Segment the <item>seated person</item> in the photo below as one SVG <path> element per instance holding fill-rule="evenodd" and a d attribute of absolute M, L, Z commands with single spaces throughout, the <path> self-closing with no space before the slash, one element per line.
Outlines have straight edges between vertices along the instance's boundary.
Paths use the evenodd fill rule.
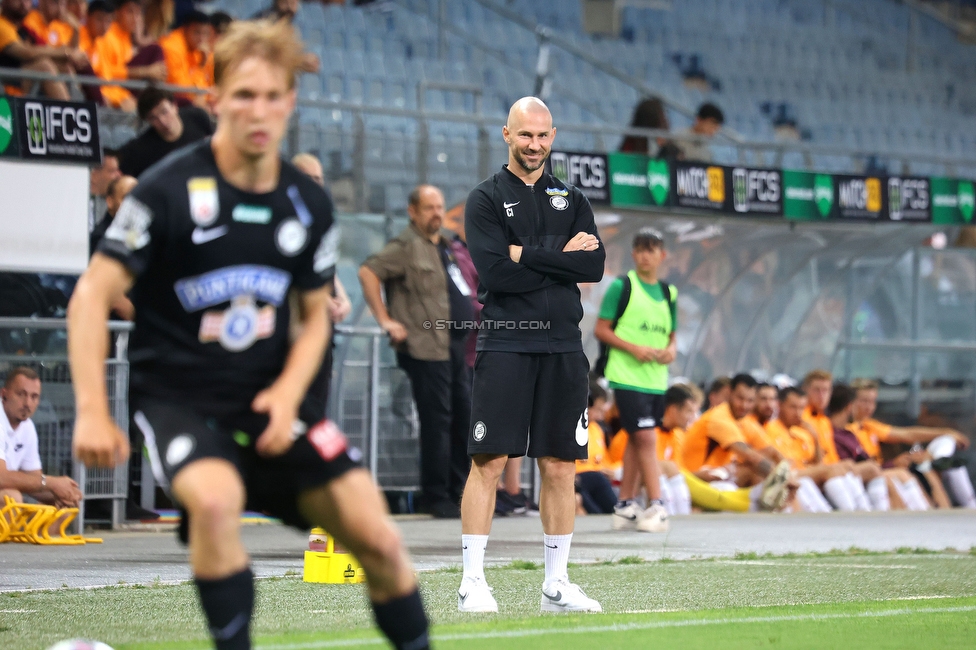
<path fill-rule="evenodd" d="M 199 11 L 193 10 L 183 19 L 182 26 L 160 39 L 159 43 L 163 51 L 167 69 L 167 83 L 180 86 L 208 89 L 213 86 L 213 58 L 210 48 L 213 29 L 210 22 L 210 17 Z M 185 94 L 178 97 L 181 103 L 192 103 L 206 110 L 207 94 Z"/>
<path fill-rule="evenodd" d="M 591 383 L 589 391 L 587 416 L 588 450 L 588 459 L 576 461 L 576 482 L 577 514 L 609 514 L 613 512 L 617 499 L 611 483 L 619 474 L 622 463 L 610 461 L 606 440 L 605 419 L 608 402 L 607 392 L 597 384 Z"/>
<path fill-rule="evenodd" d="M 92 0 L 87 7 L 85 17 L 78 29 L 78 46 L 88 57 L 93 69 L 97 71 L 99 64 L 95 46 L 97 40 L 106 34 L 113 21 L 114 10 L 111 4 L 106 0 Z"/>
<path fill-rule="evenodd" d="M 803 420 L 803 414 L 807 408 L 807 396 L 795 387 L 787 386 L 780 391 L 777 397 L 778 415 L 766 422 L 765 429 L 774 446 L 791 464 L 798 480 L 797 503 L 800 509 L 809 512 L 827 512 L 833 509 L 831 503 L 839 510 L 848 511 L 856 510 L 856 492 L 848 484 L 847 474 L 853 470 L 853 463 L 845 461 L 827 465 L 822 462 L 823 453 L 818 441 L 817 433 L 810 424 Z M 829 498 L 829 503 L 824 497 L 825 492 Z"/>
<path fill-rule="evenodd" d="M 39 455 L 37 433 L 31 418 L 37 409 L 41 391 L 41 383 L 36 371 L 27 367 L 15 367 L 8 372 L 0 394 L 3 404 L 3 413 L 0 417 L 0 502 L 3 496 L 8 496 L 21 503 L 25 502 L 26 495 L 42 503 L 59 507 L 77 507 L 83 497 L 76 482 L 67 476 L 44 476 Z"/>
<path fill-rule="evenodd" d="M 83 68 L 88 64 L 85 54 L 75 47 L 65 46 L 50 47 L 43 42 L 44 35 L 36 34 L 23 23 L 30 10 L 30 0 L 1 0 L 0 5 L 0 67 L 55 74 L 63 71 L 68 65 Z M 40 81 L 40 86 L 44 95 L 53 99 L 70 100 L 70 94 L 66 84 L 60 81 Z M 22 95 L 30 92 L 36 82 L 29 80 L 6 84 L 6 94 Z"/>
<path fill-rule="evenodd" d="M 80 45 L 80 32 L 67 20 L 73 20 L 67 10 L 66 0 L 39 0 L 38 8 L 26 16 L 23 24 L 27 27 L 45 44 L 51 47 L 67 47 L 73 49 L 77 48 L 86 54 L 86 61 L 80 60 L 59 66 L 59 71 L 68 74 L 75 73 L 85 76 L 96 76 L 85 51 Z M 105 104 L 99 85 L 86 84 L 81 86 L 86 99 L 101 104 Z"/>
<path fill-rule="evenodd" d="M 113 22 L 105 34 L 97 40 L 95 46 L 98 65 L 93 67 L 98 76 L 107 80 L 124 80 L 131 79 L 164 82 L 167 76 L 167 70 L 162 51 L 158 44 L 143 41 L 143 10 L 138 0 L 119 0 Z M 104 86 L 102 92 L 107 102 L 113 107 L 128 111 L 134 111 L 136 107 L 135 94 L 119 86 Z"/>
<path fill-rule="evenodd" d="M 890 501 L 888 487 L 879 464 L 870 459 L 855 435 L 846 429 L 851 420 L 855 392 L 846 384 L 834 383 L 827 409 L 827 413 L 833 428 L 834 445 L 840 460 L 852 460 L 855 464 L 855 473 L 860 476 L 865 486 L 869 504 L 859 503 L 859 509 L 878 510 L 884 511 L 890 509 Z"/>
<path fill-rule="evenodd" d="M 753 488 L 738 488 L 733 484 L 717 487 L 680 466 L 685 430 L 692 423 L 703 400 L 702 392 L 692 385 L 674 384 L 666 392 L 664 398 L 664 413 L 660 425 L 656 427 L 657 441 L 657 454 L 661 467 L 661 490 L 665 506 L 671 515 L 690 514 L 692 505 L 706 510 L 742 512 L 758 509 Z M 622 456 L 621 447 L 627 444 L 627 432 L 622 430 L 612 439 L 611 456 L 615 454 Z"/>
<path fill-rule="evenodd" d="M 787 462 L 776 463 L 749 446 L 745 434 L 739 421 L 751 412 L 755 403 L 757 382 L 753 377 L 747 374 L 739 374 L 732 378 L 729 401 L 708 410 L 689 428 L 685 435 L 679 459 L 681 467 L 708 481 L 731 482 L 734 487 L 753 487 L 755 497 L 764 509 L 774 509 L 782 505 L 780 499 L 789 480 L 789 468 Z"/>
<path fill-rule="evenodd" d="M 707 394 L 707 408 L 710 409 L 728 401 L 731 391 L 730 385 L 731 383 L 731 378 L 722 376 L 714 379 L 709 386 Z"/>
<path fill-rule="evenodd" d="M 918 483 L 908 470 L 918 471 L 920 465 L 925 469 L 927 460 L 931 465 L 932 457 L 926 450 L 911 451 L 901 454 L 886 463 L 881 454 L 880 443 L 914 445 L 929 443 L 942 436 L 950 436 L 958 448 L 965 449 L 969 444 L 968 438 L 952 428 L 915 426 L 907 427 L 897 427 L 886 424 L 873 418 L 877 409 L 878 383 L 868 379 L 855 379 L 852 386 L 856 394 L 852 412 L 853 422 L 848 428 L 855 434 L 869 456 L 875 461 L 884 465 L 886 475 L 899 477 L 902 483 L 908 480 Z M 976 497 L 966 466 L 948 467 L 940 474 L 932 468 L 920 472 L 929 484 L 932 492 L 932 497 L 938 507 L 951 507 L 945 488 L 951 492 L 954 500 L 965 507 L 976 508 Z"/>
<path fill-rule="evenodd" d="M 119 149 L 119 163 L 122 173 L 138 178 L 144 171 L 170 153 L 187 145 L 209 136 L 213 133 L 213 125 L 209 115 L 201 109 L 194 106 L 178 108 L 172 93 L 157 88 L 151 87 L 143 91 L 138 100 L 138 112 L 141 119 L 149 123 L 149 127 Z"/>
<path fill-rule="evenodd" d="M 54 47 L 64 46 L 69 47 L 76 46 L 75 29 L 63 19 L 66 9 L 66 0 L 38 0 L 37 9 L 29 12 L 22 23 L 43 40 L 45 44 Z"/>

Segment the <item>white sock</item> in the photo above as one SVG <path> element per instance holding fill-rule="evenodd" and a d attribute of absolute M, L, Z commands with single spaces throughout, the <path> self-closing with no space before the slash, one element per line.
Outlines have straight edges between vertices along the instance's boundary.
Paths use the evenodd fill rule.
<path fill-rule="evenodd" d="M 463 578 L 479 578 L 484 579 L 484 557 L 489 535 L 462 535 Z"/>
<path fill-rule="evenodd" d="M 544 535 L 545 581 L 562 578 L 568 580 L 568 560 L 573 533 L 566 535 Z"/>
<path fill-rule="evenodd" d="M 672 496 L 674 497 L 676 514 L 683 515 L 691 514 L 691 506 L 692 504 L 690 492 L 684 475 L 678 474 L 668 480 L 670 484 Z"/>
<path fill-rule="evenodd" d="M 662 474 L 659 478 L 661 501 L 669 516 L 677 514 L 675 510 L 674 499 L 668 479 Z"/>
<path fill-rule="evenodd" d="M 750 512 L 756 512 L 760 510 L 759 503 L 763 489 L 763 483 L 759 483 L 751 488 L 749 493 L 750 503 Z"/>
<path fill-rule="evenodd" d="M 916 494 L 909 488 L 909 483 L 915 482 L 911 480 L 902 482 L 895 478 L 893 482 L 900 497 L 905 504 L 906 508 L 911 511 L 915 511 L 920 509 L 917 500 Z"/>
<path fill-rule="evenodd" d="M 812 479 L 808 477 L 801 477 L 799 480 L 799 488 L 797 491 L 797 500 L 802 510 L 807 512 L 818 513 L 829 512 L 833 509 L 821 493 Z"/>
<path fill-rule="evenodd" d="M 849 490 L 854 497 L 857 510 L 864 511 L 871 511 L 871 503 L 865 490 L 864 485 L 860 478 L 849 472 L 844 477 L 849 487 Z"/>
<path fill-rule="evenodd" d="M 969 475 L 967 467 L 957 467 L 943 472 L 942 477 L 954 502 L 961 507 L 968 508 L 976 508 L 976 494 Z"/>
<path fill-rule="evenodd" d="M 825 481 L 823 488 L 824 493 L 831 503 L 837 510 L 847 512 L 855 511 L 857 507 L 844 476 L 837 476 Z"/>
<path fill-rule="evenodd" d="M 879 476 L 869 482 L 867 486 L 867 492 L 874 510 L 879 511 L 890 511 L 890 500 L 888 492 L 887 481 L 883 476 Z"/>
<path fill-rule="evenodd" d="M 921 486 L 918 481 L 914 479 L 906 482 L 905 486 L 912 496 L 916 505 L 915 510 L 926 511 L 930 509 L 931 507 L 927 498 Z"/>

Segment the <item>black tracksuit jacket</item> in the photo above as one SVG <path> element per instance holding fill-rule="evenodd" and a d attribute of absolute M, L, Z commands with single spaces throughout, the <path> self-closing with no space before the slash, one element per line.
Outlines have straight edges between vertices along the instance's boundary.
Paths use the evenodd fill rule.
<path fill-rule="evenodd" d="M 583 313 L 577 282 L 598 282 L 602 279 L 606 254 L 602 243 L 595 251 L 561 252 L 566 243 L 581 231 L 598 236 L 591 205 L 580 190 L 545 172 L 533 186 L 528 186 L 505 167 L 477 186 L 469 195 L 465 209 L 465 226 L 468 248 L 479 275 L 478 298 L 485 305 L 481 315 L 483 325 L 478 337 L 477 350 L 525 353 L 562 353 L 582 351 L 580 324 Z M 523 245 L 519 264 L 509 258 L 509 245 Z"/>

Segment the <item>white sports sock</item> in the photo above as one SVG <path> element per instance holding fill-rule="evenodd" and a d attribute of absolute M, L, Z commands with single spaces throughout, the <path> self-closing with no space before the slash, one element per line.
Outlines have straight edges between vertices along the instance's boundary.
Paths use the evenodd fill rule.
<path fill-rule="evenodd" d="M 568 560 L 573 533 L 566 535 L 544 535 L 545 581 L 561 578 L 568 580 Z"/>
<path fill-rule="evenodd" d="M 484 557 L 489 535 L 462 535 L 463 578 L 484 578 Z"/>
<path fill-rule="evenodd" d="M 931 507 L 925 494 L 918 481 L 913 479 L 905 483 L 905 486 L 912 495 L 916 505 L 915 510 L 926 511 L 930 509 Z"/>
<path fill-rule="evenodd" d="M 865 490 L 864 485 L 860 478 L 849 472 L 844 477 L 849 487 L 849 490 L 854 497 L 857 510 L 864 511 L 871 511 L 871 503 Z"/>
<path fill-rule="evenodd" d="M 857 507 L 844 476 L 837 476 L 825 481 L 823 488 L 825 494 L 831 503 L 837 510 L 847 512 L 855 511 Z"/>
<path fill-rule="evenodd" d="M 957 467 L 943 472 L 942 477 L 954 502 L 961 507 L 968 508 L 976 508 L 976 494 L 969 475 L 967 467 Z"/>
<path fill-rule="evenodd" d="M 902 482 L 895 478 L 893 482 L 900 497 L 905 504 L 906 508 L 911 511 L 916 511 L 921 509 L 917 501 L 917 497 L 908 484 L 914 482 L 913 480 Z"/>
<path fill-rule="evenodd" d="M 869 482 L 867 486 L 867 492 L 874 510 L 879 511 L 890 511 L 890 501 L 886 479 L 882 476 L 879 476 Z"/>
<path fill-rule="evenodd" d="M 659 479 L 661 500 L 662 504 L 669 515 L 673 515 L 677 514 L 674 508 L 674 498 L 667 477 L 662 474 Z"/>
<path fill-rule="evenodd" d="M 749 493 L 750 503 L 749 512 L 756 512 L 760 510 L 759 503 L 762 493 L 764 487 L 763 483 L 759 483 L 751 488 Z"/>
<path fill-rule="evenodd" d="M 669 479 L 670 486 L 672 495 L 675 501 L 675 506 L 676 514 L 683 515 L 691 514 L 691 504 L 692 506 L 690 491 L 684 476 L 679 473 Z"/>
<path fill-rule="evenodd" d="M 799 488 L 797 491 L 797 500 L 800 506 L 803 511 L 816 513 L 829 512 L 833 509 L 821 493 L 812 479 L 808 477 L 801 477 L 799 480 Z"/>

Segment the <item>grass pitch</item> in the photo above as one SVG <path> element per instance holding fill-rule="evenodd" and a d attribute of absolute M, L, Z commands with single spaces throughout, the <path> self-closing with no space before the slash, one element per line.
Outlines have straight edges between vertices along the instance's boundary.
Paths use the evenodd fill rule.
<path fill-rule="evenodd" d="M 631 557 L 612 563 L 571 567 L 571 577 L 604 606 L 604 615 L 543 615 L 538 611 L 543 569 L 527 561 L 486 572 L 500 606 L 499 615 L 460 615 L 456 610 L 456 589 L 461 579 L 459 569 L 420 574 L 425 601 L 434 624 L 433 637 L 436 648 L 474 650 L 492 648 L 544 650 L 571 647 L 609 649 L 656 647 L 707 648 L 819 648 L 842 647 L 887 648 L 971 648 L 976 637 L 976 554 L 932 553 L 906 550 L 893 554 L 845 553 L 779 557 L 739 556 L 735 559 L 643 562 Z M 32 650 L 45 648 L 57 640 L 75 637 L 100 639 L 119 649 L 200 649 L 209 647 L 192 584 L 0 593 L 0 648 Z M 258 649 L 385 648 L 385 641 L 375 632 L 364 591 L 358 587 L 305 584 L 296 576 L 260 580 L 254 633 Z"/>

